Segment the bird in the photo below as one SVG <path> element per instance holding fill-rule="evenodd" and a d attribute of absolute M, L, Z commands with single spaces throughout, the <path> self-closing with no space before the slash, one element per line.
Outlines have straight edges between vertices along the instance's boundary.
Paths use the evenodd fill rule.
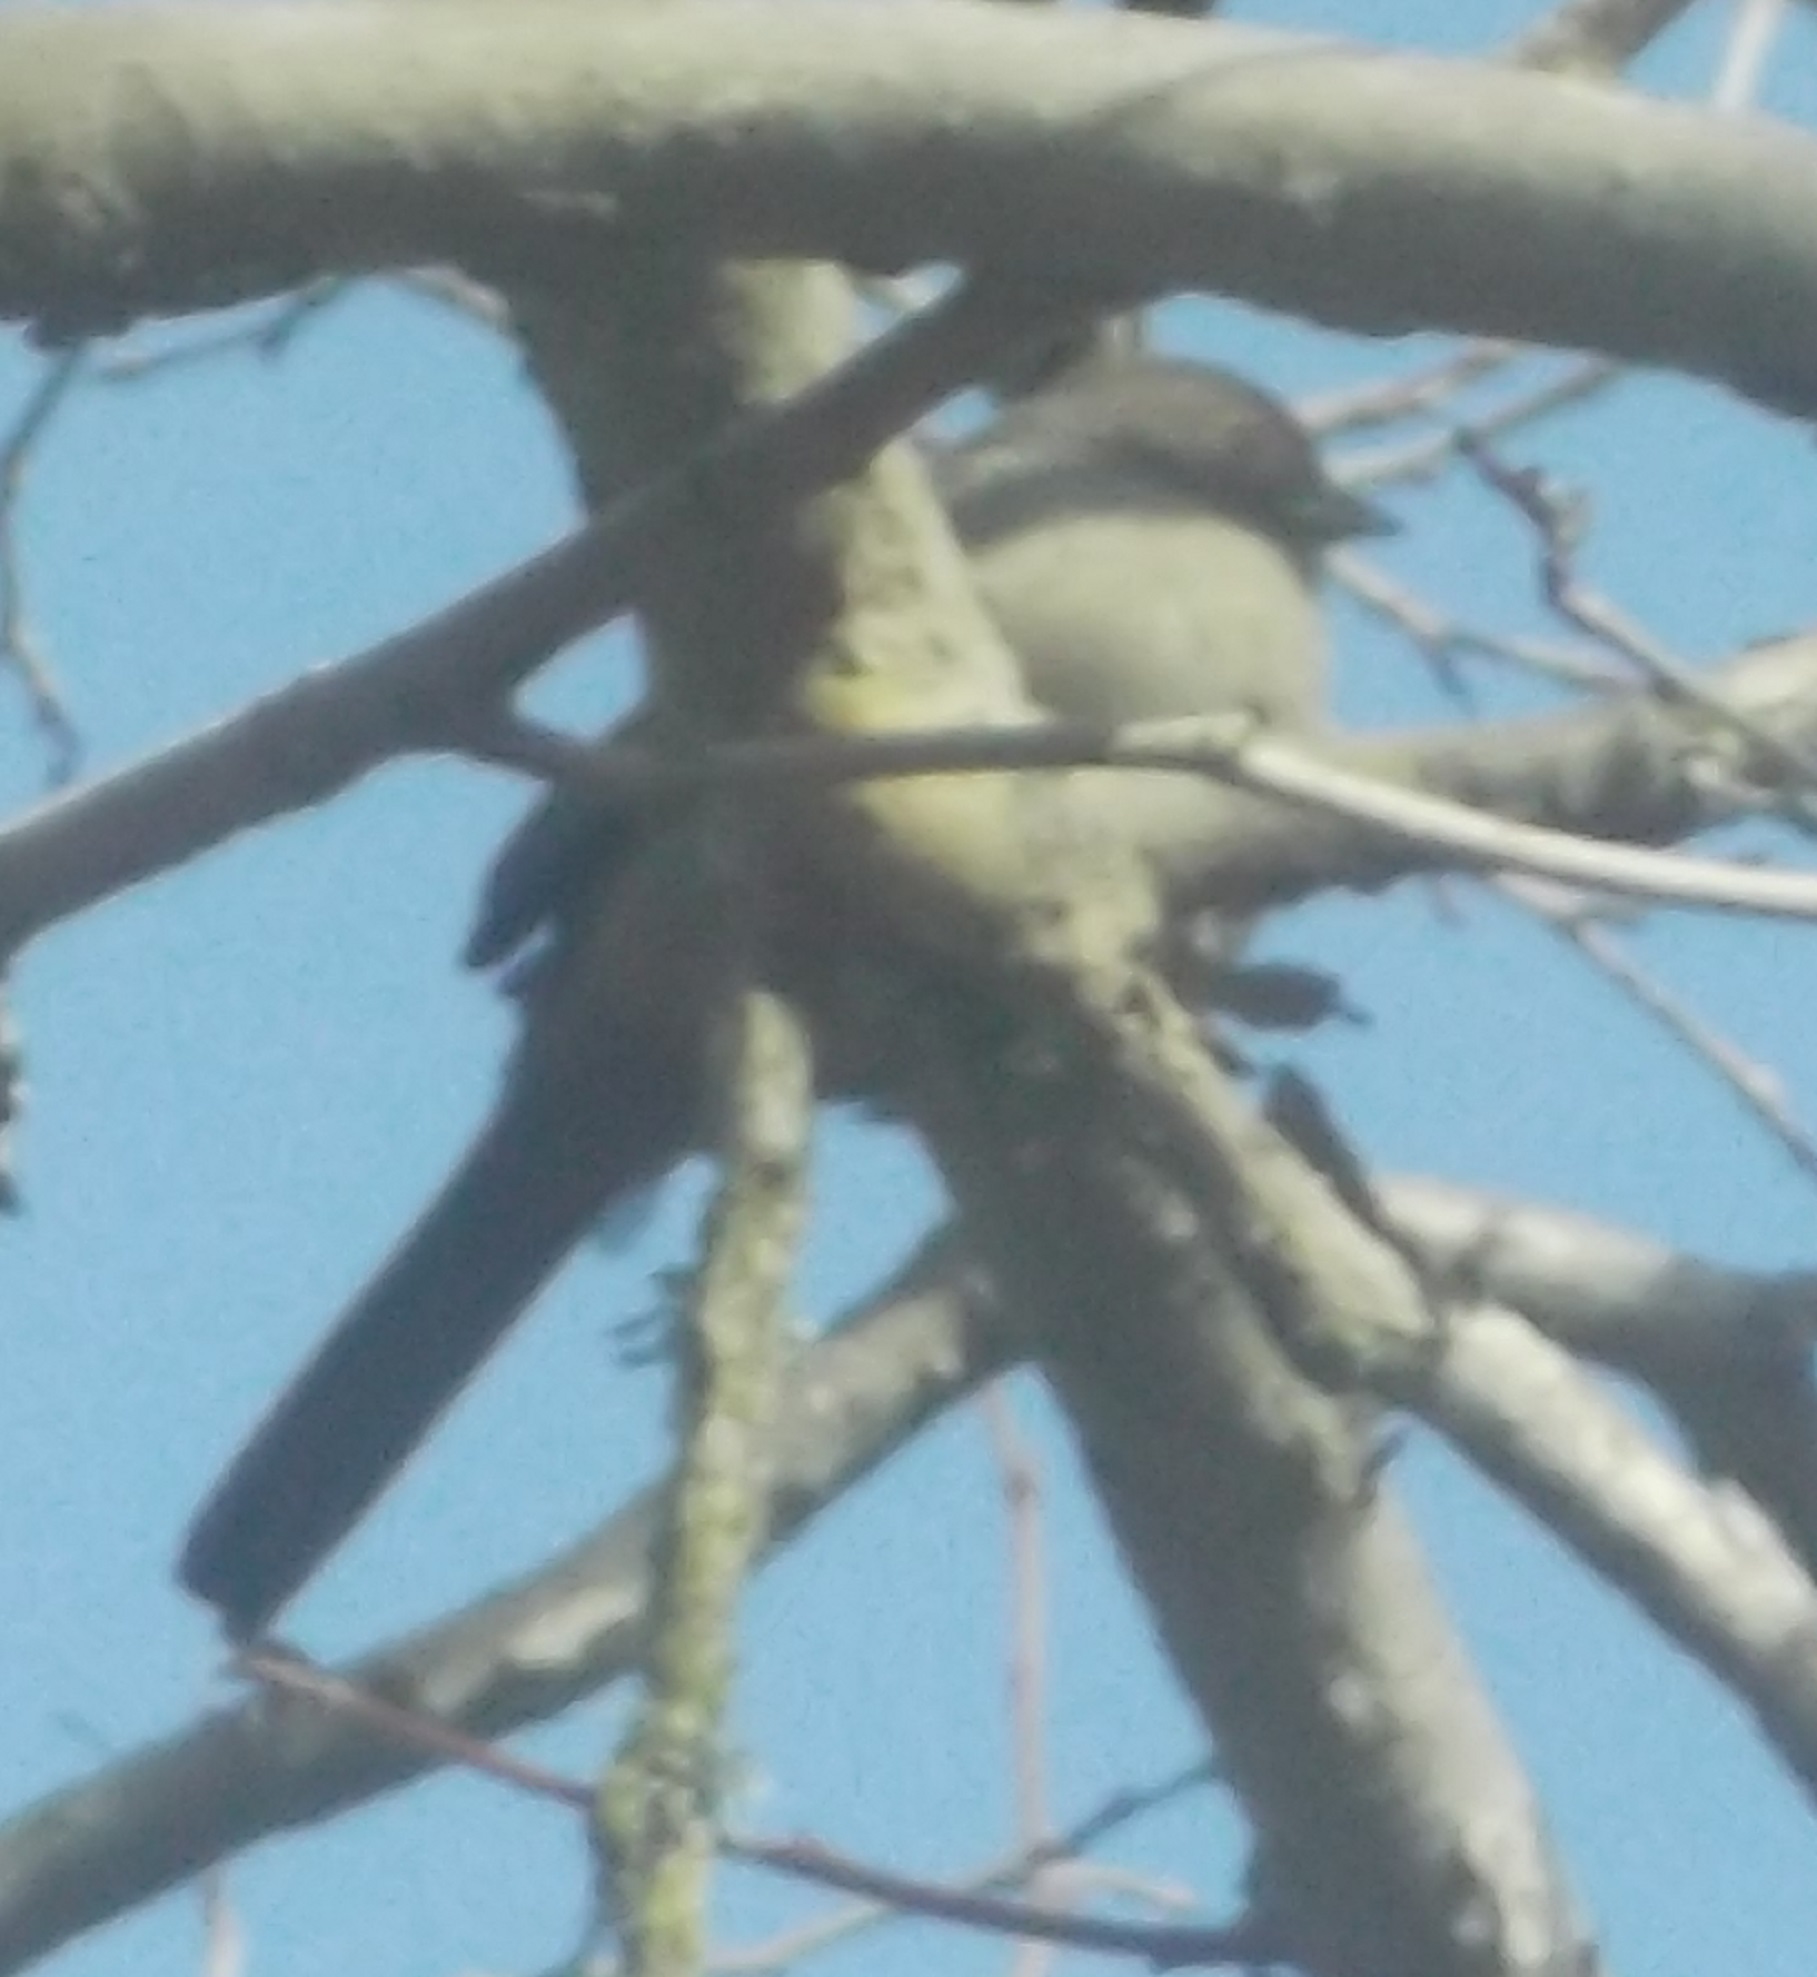
<path fill-rule="evenodd" d="M 694 840 L 563 790 L 536 807 L 496 860 L 466 953 L 476 966 L 508 961 L 523 1026 L 496 1104 L 454 1172 L 241 1447 L 194 1517 L 177 1574 L 237 1641 L 262 1634 L 400 1471 L 514 1320 L 612 1205 L 652 1182 L 697 1144 L 705 1097 L 701 1047 L 712 975 L 701 917 L 656 911 Z M 1286 730 L 1313 730 L 1326 719 L 1326 634 L 1319 590 L 1321 558 L 1336 542 L 1393 528 L 1390 518 L 1331 478 L 1304 428 L 1275 398 L 1230 372 L 1195 361 L 1123 351 L 1091 355 L 1015 398 L 978 434 L 927 446 L 930 467 L 985 603 L 1018 660 L 1030 698 L 1058 718 L 1105 723 L 1246 709 Z"/>

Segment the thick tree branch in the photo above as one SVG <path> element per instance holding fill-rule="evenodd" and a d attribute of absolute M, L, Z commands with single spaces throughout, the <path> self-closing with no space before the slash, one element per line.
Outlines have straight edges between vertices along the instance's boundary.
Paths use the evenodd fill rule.
<path fill-rule="evenodd" d="M 1197 1179 L 1202 1200 L 1271 1326 L 1300 1367 L 1341 1393 L 1372 1393 L 1433 1423 L 1752 1707 L 1766 1736 L 1812 1797 L 1817 1797 L 1817 1590 L 1778 1531 L 1744 1495 L 1704 1487 L 1673 1464 L 1643 1429 L 1586 1380 L 1574 1360 L 1509 1311 L 1440 1300 L 1395 1247 L 1366 1225 L 1270 1123 L 1251 1117 L 1214 1066 L 1166 1043 L 1170 1012 L 1159 1002 L 1146 1030 L 1126 997 L 1067 1025 L 1067 1038 L 1081 1054 L 1099 1050 L 1122 1071 Z"/>
<path fill-rule="evenodd" d="M 989 1067 L 954 1058 L 941 1084 L 917 1081 L 917 1117 L 966 1212 L 970 1238 L 1037 1339 L 1042 1363 L 1074 1422 L 1094 1485 L 1171 1658 L 1258 1830 L 1257 1904 L 1296 1968 L 1342 1977 L 1482 1977 L 1598 1970 L 1525 1776 L 1452 1628 L 1393 1495 L 1378 1473 L 1373 1410 L 1323 1393 L 1288 1362 L 1247 1280 L 1249 1272 L 1202 1187 L 1129 1093 L 1133 1062 L 1106 1049 L 1101 1032 L 1065 1016 L 1009 1053 L 991 1036 Z M 1202 1046 L 1179 1016 L 1130 1047 L 1167 1090 L 1202 1064 Z M 1119 994 L 1107 1024 L 1143 1021 Z M 941 1047 L 928 1040 L 917 1055 L 938 1065 Z"/>
<path fill-rule="evenodd" d="M 1722 378 L 1771 402 L 1817 403 L 1808 324 L 1817 314 L 1817 145 L 1790 130 L 1642 100 L 1615 88 L 1202 23 L 1052 9 L 720 5 L 689 0 L 654 11 L 525 6 L 185 8 L 140 15 L 24 14 L 0 28 L 0 313 L 82 330 L 269 293 L 324 273 L 454 260 L 498 276 L 563 270 L 580 242 L 687 238 L 719 252 L 825 254 L 874 268 L 951 260 L 1016 269 L 1115 296 L 1204 287 L 1367 333 L 1436 328 L 1582 347 Z"/>
<path fill-rule="evenodd" d="M 1358 1371 L 1374 1389 L 1429 1420 L 1752 1710 L 1767 1741 L 1804 1788 L 1808 1800 L 1817 1800 L 1817 1589 L 1784 1535 L 1748 1496 L 1724 1483 L 1705 1484 L 1682 1470 L 1639 1424 L 1584 1378 L 1576 1363 L 1514 1313 L 1492 1305 L 1454 1306 L 1415 1332 L 1397 1314 L 1366 1349 Z"/>
<path fill-rule="evenodd" d="M 1724 1270 L 1564 1209 L 1498 1199 L 1452 1185 L 1428 1180 L 1392 1184 L 1383 1193 L 1400 1235 L 1413 1244 L 1433 1281 L 1451 1295 L 1512 1306 L 1559 1344 L 1636 1380 L 1665 1408 L 1707 1473 L 1740 1484 L 1775 1520 L 1813 1579 L 1817 1581 L 1817 1385 L 1810 1352 L 1817 1333 L 1817 1275 L 1807 1271 L 1765 1276 Z"/>
<path fill-rule="evenodd" d="M 1747 1364 L 1778 1376 L 1787 1352 L 1802 1353 L 1817 1339 L 1817 1272 L 1759 1273 L 1733 1270 L 1692 1258 L 1654 1239 L 1611 1226 L 1574 1210 L 1497 1195 L 1442 1180 L 1398 1178 L 1382 1183 L 1379 1191 L 1399 1233 L 1417 1248 L 1424 1269 L 1448 1292 L 1485 1297 L 1517 1308 L 1562 1346 L 1610 1367 L 1643 1376 L 1672 1365 L 1685 1374 Z"/>

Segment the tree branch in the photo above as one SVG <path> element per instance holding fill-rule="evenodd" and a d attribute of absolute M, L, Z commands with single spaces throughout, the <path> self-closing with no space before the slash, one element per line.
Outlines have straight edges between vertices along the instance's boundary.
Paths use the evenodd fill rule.
<path fill-rule="evenodd" d="M 326 273 L 454 260 L 495 278 L 561 273 L 582 243 L 689 238 L 705 251 L 830 256 L 874 269 L 946 261 L 1018 270 L 1114 297 L 1202 287 L 1369 334 L 1429 328 L 1580 347 L 1720 378 L 1773 403 L 1815 403 L 1817 144 L 1791 131 L 1492 65 L 1449 62 L 1209 23 L 1033 8 L 746 6 L 689 0 L 656 11 L 523 6 L 185 8 L 125 17 L 23 13 L 0 28 L 0 312 L 65 333 L 264 295 Z"/>

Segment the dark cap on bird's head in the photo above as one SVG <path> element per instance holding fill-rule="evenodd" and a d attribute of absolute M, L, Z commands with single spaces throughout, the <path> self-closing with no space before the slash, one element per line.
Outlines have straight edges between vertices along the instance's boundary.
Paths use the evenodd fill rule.
<path fill-rule="evenodd" d="M 940 478 L 950 500 L 967 504 L 967 530 L 976 541 L 993 533 L 987 493 L 1006 453 L 1017 452 L 1031 469 L 1052 465 L 1056 504 L 1077 502 L 1077 470 L 1095 461 L 1111 471 L 1130 490 L 1126 499 L 1187 500 L 1228 514 L 1311 554 L 1347 538 L 1393 533 L 1394 518 L 1330 478 L 1307 431 L 1279 401 L 1227 371 L 1196 362 L 1112 352 L 1092 357 L 1010 404 L 982 434 L 949 452 L 940 462 Z M 1023 527 L 1029 523 L 1029 475 L 1019 478 L 1016 513 L 1003 516 L 1001 525 Z"/>

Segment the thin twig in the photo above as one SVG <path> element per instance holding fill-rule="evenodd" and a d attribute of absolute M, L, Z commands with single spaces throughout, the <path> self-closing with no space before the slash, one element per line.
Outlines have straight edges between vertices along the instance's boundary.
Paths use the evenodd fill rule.
<path fill-rule="evenodd" d="M 453 266 L 407 270 L 390 278 L 392 285 L 493 331 L 506 334 L 511 326 L 509 307 L 496 292 Z"/>
<path fill-rule="evenodd" d="M 1593 649 L 1482 630 L 1456 620 L 1382 571 L 1376 564 L 1351 550 L 1341 549 L 1327 556 L 1327 573 L 1360 604 L 1405 636 L 1434 668 L 1443 683 L 1457 690 L 1457 660 L 1476 655 L 1514 666 L 1552 682 L 1582 691 L 1609 692 L 1629 685 L 1630 675 Z"/>
<path fill-rule="evenodd" d="M 1208 1928 L 1156 1925 L 1069 1915 L 1006 1899 L 987 1890 L 948 1888 L 869 1865 L 807 1839 L 773 1840 L 725 1834 L 719 1844 L 724 1856 L 868 1899 L 891 1909 L 1002 1933 L 1145 1957 L 1158 1970 L 1227 1962 L 1264 1962 L 1279 1948 L 1254 1918 Z M 309 1699 L 370 1726 L 378 1733 L 589 1817 L 595 1798 L 591 1786 L 469 1736 L 436 1719 L 400 1707 L 297 1656 L 262 1648 L 238 1656 L 236 1668 L 265 1686 Z M 1203 1764 L 1147 1790 L 1109 1803 L 1070 1836 L 1073 1847 L 1089 1844 L 1129 1817 L 1164 1801 L 1205 1775 Z"/>
<path fill-rule="evenodd" d="M 1208 1760 L 1200 1760 L 1148 1785 L 1116 1791 L 1072 1827 L 1031 1847 L 1018 1849 L 961 1880 L 957 1885 L 969 1892 L 1002 1892 L 1026 1886 L 1044 1870 L 1061 1863 L 1077 1864 L 1089 1849 L 1136 1819 L 1217 1778 L 1216 1767 Z M 756 1977 L 793 1965 L 868 1930 L 899 1918 L 899 1911 L 881 1900 L 865 1898 L 760 1942 L 715 1956 L 709 1966 L 717 1977 Z M 590 1971 L 587 1977 L 607 1977 Z"/>
<path fill-rule="evenodd" d="M 1033 1851 L 1050 1833 L 1046 1756 L 1047 1714 L 1047 1609 L 1040 1474 L 1033 1450 L 1015 1418 L 1008 1381 L 998 1381 L 978 1401 L 997 1461 L 1008 1526 L 1011 1625 L 1008 1683 L 1015 1804 L 1015 1837 L 1020 1848 Z M 1051 1943 L 1020 1943 L 1011 1964 L 1011 1977 L 1041 1977 L 1054 1954 Z M 1057 1907 L 1074 1905 L 1070 1889 L 1063 1895 L 1054 1876 L 1038 1871 L 1033 1881 L 1040 1898 Z"/>
<path fill-rule="evenodd" d="M 1713 1028 L 1681 998 L 1637 962 L 1612 935 L 1596 901 L 1579 893 L 1517 879 L 1502 879 L 1497 888 L 1561 937 L 1713 1072 L 1782 1149 L 1806 1178 L 1817 1181 L 1817 1143 L 1790 1112 L 1782 1080 Z"/>
<path fill-rule="evenodd" d="M 775 1841 L 727 1840 L 727 1851 L 740 1859 L 869 1897 L 908 1913 L 999 1933 L 1101 1952 L 1141 1957 L 1157 1970 L 1230 1964 L 1253 1965 L 1277 1960 L 1286 1950 L 1274 1931 L 1253 1914 L 1219 1926 L 1161 1925 L 1063 1913 L 981 1892 L 968 1892 L 899 1875 L 837 1854 L 809 1840 Z"/>
<path fill-rule="evenodd" d="M 81 736 L 58 690 L 54 671 L 30 624 L 20 563 L 18 522 L 29 464 L 37 447 L 83 372 L 88 346 L 79 344 L 49 360 L 9 432 L 0 441 L 0 664 L 12 670 L 25 694 L 35 724 L 47 746 L 46 782 L 53 788 L 67 781 L 80 765 Z"/>
<path fill-rule="evenodd" d="M 388 1742 L 495 1780 L 514 1789 L 591 1816 L 596 1794 L 586 1781 L 573 1780 L 463 1730 L 440 1718 L 396 1704 L 367 1686 L 340 1675 L 279 1644 L 269 1643 L 237 1653 L 230 1664 L 232 1671 L 271 1690 L 311 1700 L 339 1716 L 360 1723 Z"/>
<path fill-rule="evenodd" d="M 247 1967 L 245 1932 L 239 1915 L 229 1898 L 224 1870 L 216 1866 L 199 1877 L 199 1891 L 205 1947 L 201 1965 L 202 1977 L 243 1977 Z"/>
<path fill-rule="evenodd" d="M 330 277 L 310 283 L 290 295 L 283 296 L 249 320 L 238 320 L 173 340 L 151 350 L 119 349 L 96 362 L 92 374 L 98 382 L 116 385 L 135 384 L 157 374 L 198 367 L 231 355 L 246 354 L 274 362 L 288 353 L 302 333 L 357 285 L 348 277 Z"/>
<path fill-rule="evenodd" d="M 1785 19 L 1785 0 L 1738 0 L 1732 26 L 1709 96 L 1713 108 L 1738 113 L 1753 109 L 1774 41 Z"/>
<path fill-rule="evenodd" d="M 1603 358 L 1581 358 L 1540 379 L 1466 420 L 1448 423 L 1436 432 L 1389 446 L 1347 454 L 1334 463 L 1333 474 L 1347 486 L 1375 489 L 1390 484 L 1426 483 L 1437 479 L 1467 454 L 1469 442 L 1487 443 L 1566 409 L 1573 408 L 1608 389 L 1624 375 L 1623 367 Z"/>
<path fill-rule="evenodd" d="M 1525 346 L 1497 340 L 1474 340 L 1418 370 L 1353 386 L 1341 387 L 1294 401 L 1295 418 L 1312 433 L 1323 437 L 1396 422 L 1421 414 L 1430 415 L 1471 384 L 1531 354 Z"/>
<path fill-rule="evenodd" d="M 1006 1383 L 997 1381 L 978 1402 L 996 1457 L 1008 1523 L 1011 1596 L 1011 1649 L 1009 1682 L 1016 1778 L 1016 1840 L 1024 1849 L 1033 1849 L 1044 1841 L 1050 1828 L 1045 1757 L 1046 1719 L 1046 1593 L 1040 1475 L 1031 1445 L 1017 1423 Z"/>
<path fill-rule="evenodd" d="M 1808 827 L 1817 826 L 1817 758 L 1734 706 L 1612 602 L 1583 582 L 1576 563 L 1585 527 L 1584 503 L 1537 470 L 1516 468 L 1504 463 L 1478 431 L 1459 434 L 1460 450 L 1490 489 L 1502 497 L 1530 524 L 1539 546 L 1541 585 L 1547 601 L 1559 614 L 1631 663 L 1634 672 L 1663 696 L 1695 708 L 1738 737 L 1802 786 L 1784 791 L 1786 815 Z"/>
<path fill-rule="evenodd" d="M 1204 775 L 1259 794 L 1336 815 L 1469 869 L 1518 872 L 1654 903 L 1801 920 L 1817 919 L 1817 873 L 1772 869 L 1595 839 L 1502 818 L 1450 800 L 1379 780 L 1258 729 L 1252 717 L 1243 714 L 1135 723 L 1112 731 L 1093 724 L 1050 722 L 1018 727 L 908 731 L 853 738 L 819 736 L 745 739 L 677 755 L 620 747 L 601 750 L 545 734 L 539 748 L 549 763 L 562 762 L 564 779 L 628 802 L 713 788 L 816 783 L 1020 768 L 1138 768 Z"/>

